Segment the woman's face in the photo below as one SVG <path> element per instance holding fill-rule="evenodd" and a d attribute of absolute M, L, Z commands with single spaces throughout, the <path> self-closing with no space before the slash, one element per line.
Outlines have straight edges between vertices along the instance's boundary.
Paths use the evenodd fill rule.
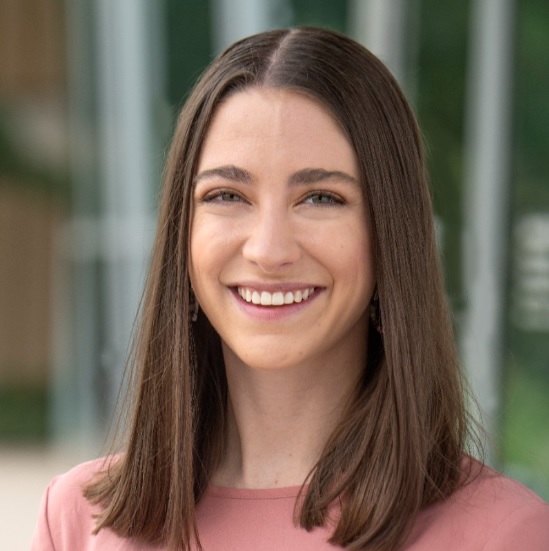
<path fill-rule="evenodd" d="M 364 355 L 368 321 L 368 307 L 375 283 L 372 247 L 366 207 L 353 148 L 331 113 L 319 102 L 297 92 L 260 88 L 250 88 L 231 96 L 220 105 L 208 130 L 199 161 L 194 187 L 190 251 L 190 277 L 199 304 L 221 338 L 225 355 L 254 368 L 281 369 L 313 362 L 340 361 Z"/>

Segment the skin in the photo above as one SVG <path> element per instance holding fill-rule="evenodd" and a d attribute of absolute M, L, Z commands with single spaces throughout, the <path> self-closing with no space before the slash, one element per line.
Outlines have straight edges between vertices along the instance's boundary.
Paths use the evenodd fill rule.
<path fill-rule="evenodd" d="M 221 337 L 229 388 L 229 428 L 227 454 L 213 480 L 216 484 L 237 487 L 281 487 L 301 484 L 311 469 L 353 389 L 366 361 L 368 312 L 375 284 L 375 272 L 368 218 L 354 150 L 334 117 L 320 102 L 302 94 L 285 90 L 251 88 L 231 96 L 218 108 L 205 139 L 195 180 L 191 240 L 190 277 L 198 302 Z M 280 306 L 256 305 L 239 296 L 239 287 L 242 294 L 267 291 L 269 295 L 315 289 L 309 299 Z"/>

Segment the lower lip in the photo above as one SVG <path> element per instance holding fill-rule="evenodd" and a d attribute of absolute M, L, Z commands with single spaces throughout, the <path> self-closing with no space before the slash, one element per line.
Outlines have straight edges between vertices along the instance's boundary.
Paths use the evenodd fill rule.
<path fill-rule="evenodd" d="M 307 298 L 298 303 L 296 302 L 287 305 L 273 306 L 265 306 L 249 303 L 242 298 L 238 293 L 237 288 L 230 289 L 235 298 L 237 305 L 247 314 L 257 320 L 264 321 L 277 321 L 285 319 L 297 314 L 309 306 L 321 293 L 322 289 L 315 288 L 314 293 Z"/>

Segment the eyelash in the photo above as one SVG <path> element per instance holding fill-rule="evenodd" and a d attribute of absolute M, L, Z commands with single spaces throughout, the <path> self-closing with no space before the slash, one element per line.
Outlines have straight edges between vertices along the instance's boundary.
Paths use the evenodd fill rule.
<path fill-rule="evenodd" d="M 325 191 L 312 191 L 304 197 L 303 201 L 307 201 L 315 197 L 328 198 L 330 201 L 326 202 L 315 203 L 311 201 L 311 204 L 318 206 L 340 206 L 345 204 L 345 201 L 339 196 L 333 193 Z"/>
<path fill-rule="evenodd" d="M 206 203 L 219 202 L 240 202 L 244 201 L 242 197 L 237 193 L 235 191 L 222 189 L 219 189 L 205 195 L 200 201 Z M 222 198 L 222 196 L 230 196 L 233 198 L 228 200 Z"/>
<path fill-rule="evenodd" d="M 340 206 L 345 204 L 345 201 L 339 196 L 333 193 L 325 191 L 311 191 L 303 197 L 303 198 L 300 202 L 304 203 L 307 202 L 318 207 L 335 206 Z M 221 203 L 244 202 L 245 201 L 240 194 L 232 190 L 219 189 L 205 195 L 200 202 L 207 203 L 219 202 Z M 314 202 L 311 200 L 316 197 L 329 199 L 328 201 Z M 224 199 L 223 196 L 229 196 Z"/>

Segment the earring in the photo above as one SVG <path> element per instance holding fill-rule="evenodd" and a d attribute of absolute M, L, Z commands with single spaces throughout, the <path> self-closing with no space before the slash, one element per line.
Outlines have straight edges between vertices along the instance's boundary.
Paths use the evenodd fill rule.
<path fill-rule="evenodd" d="M 196 322 L 198 318 L 199 306 L 198 302 L 195 295 L 193 293 L 190 300 L 191 318 L 191 322 Z"/>
<path fill-rule="evenodd" d="M 370 304 L 370 319 L 372 323 L 378 332 L 378 333 L 382 334 L 383 332 L 381 318 L 381 311 L 377 289 L 376 290 Z"/>

